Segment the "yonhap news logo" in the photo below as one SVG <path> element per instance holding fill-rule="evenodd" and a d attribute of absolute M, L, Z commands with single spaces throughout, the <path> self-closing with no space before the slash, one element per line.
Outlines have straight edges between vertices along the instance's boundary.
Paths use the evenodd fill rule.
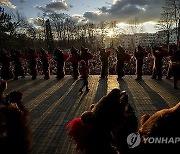
<path fill-rule="evenodd" d="M 127 140 L 127 141 L 129 148 L 135 148 L 136 147 L 140 144 L 141 140 L 140 135 L 137 131 L 136 133 L 132 133 L 128 135 Z"/>
<path fill-rule="evenodd" d="M 143 144 L 179 144 L 180 142 L 180 137 L 146 137 L 148 138 L 143 138 Z M 141 138 L 139 133 L 137 132 L 133 133 L 132 133 L 127 136 L 127 143 L 129 147 L 130 148 L 134 148 L 140 145 L 141 141 Z"/>

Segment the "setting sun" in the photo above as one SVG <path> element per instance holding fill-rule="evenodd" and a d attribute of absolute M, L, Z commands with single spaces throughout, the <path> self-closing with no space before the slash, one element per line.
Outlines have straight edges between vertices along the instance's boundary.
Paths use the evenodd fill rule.
<path fill-rule="evenodd" d="M 111 38 L 114 37 L 115 32 L 111 29 L 109 29 L 107 35 L 107 36 Z"/>

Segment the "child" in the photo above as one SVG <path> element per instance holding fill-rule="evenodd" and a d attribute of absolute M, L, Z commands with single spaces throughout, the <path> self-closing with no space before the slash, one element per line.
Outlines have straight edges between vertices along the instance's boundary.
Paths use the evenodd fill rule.
<path fill-rule="evenodd" d="M 87 66 L 85 61 L 83 60 L 81 60 L 80 63 L 79 67 L 79 71 L 84 82 L 82 86 L 79 90 L 80 93 L 82 93 L 82 89 L 86 86 L 86 91 L 89 91 L 90 90 L 88 86 L 88 81 L 89 73 L 89 69 L 90 65 L 88 66 Z"/>

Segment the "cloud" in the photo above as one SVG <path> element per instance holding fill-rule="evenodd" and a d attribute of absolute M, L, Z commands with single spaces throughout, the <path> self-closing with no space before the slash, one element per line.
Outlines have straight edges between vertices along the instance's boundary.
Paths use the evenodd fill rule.
<path fill-rule="evenodd" d="M 108 20 L 113 18 L 109 17 L 112 16 L 108 13 L 104 13 L 97 11 L 92 12 L 94 11 L 91 12 L 90 10 L 89 12 L 85 12 L 83 15 L 84 18 L 91 22 L 95 22 L 95 23 L 103 21 L 108 21 Z"/>
<path fill-rule="evenodd" d="M 39 17 L 35 18 L 29 18 L 28 21 L 29 23 L 34 25 L 40 27 L 43 25 L 44 21 L 44 19 Z"/>
<path fill-rule="evenodd" d="M 51 3 L 47 4 L 44 6 L 40 6 L 36 5 L 35 7 L 40 10 L 44 12 L 55 12 L 63 10 L 67 10 L 71 7 L 73 6 L 67 4 L 64 0 L 52 0 Z"/>
<path fill-rule="evenodd" d="M 16 6 L 12 4 L 9 0 L 0 0 L 0 4 L 7 6 L 7 7 L 15 9 L 16 7 Z"/>
<path fill-rule="evenodd" d="M 126 22 L 126 23 L 131 19 L 135 17 L 138 17 L 140 22 L 156 21 L 159 19 L 161 11 L 161 9 L 164 3 L 164 1 L 150 0 L 114 0 L 113 3 L 108 5 L 109 6 L 104 6 L 98 9 L 98 11 L 93 11 L 85 12 L 83 16 L 88 20 L 92 22 L 96 22 L 104 20 L 106 17 L 106 21 L 110 21 L 115 20 L 121 22 Z"/>
<path fill-rule="evenodd" d="M 73 21 L 78 25 L 83 25 L 87 23 L 87 19 L 85 19 L 82 15 L 76 14 L 75 14 L 71 16 L 71 20 Z"/>

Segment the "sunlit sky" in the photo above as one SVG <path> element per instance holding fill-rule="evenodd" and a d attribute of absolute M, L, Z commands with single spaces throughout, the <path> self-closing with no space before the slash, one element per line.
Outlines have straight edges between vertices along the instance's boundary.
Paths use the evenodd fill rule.
<path fill-rule="evenodd" d="M 0 0 L 0 5 L 5 6 L 5 10 L 17 10 L 23 14 L 28 18 L 35 19 L 37 18 L 38 14 L 42 14 L 44 12 L 48 13 L 51 12 L 56 12 L 56 13 L 60 12 L 68 14 L 72 16 L 77 15 L 86 20 L 91 22 L 96 23 L 100 21 L 116 21 L 126 23 L 135 17 L 138 17 L 139 21 L 144 24 L 145 32 L 155 32 L 154 26 L 160 17 L 161 9 L 164 3 L 164 0 Z"/>

